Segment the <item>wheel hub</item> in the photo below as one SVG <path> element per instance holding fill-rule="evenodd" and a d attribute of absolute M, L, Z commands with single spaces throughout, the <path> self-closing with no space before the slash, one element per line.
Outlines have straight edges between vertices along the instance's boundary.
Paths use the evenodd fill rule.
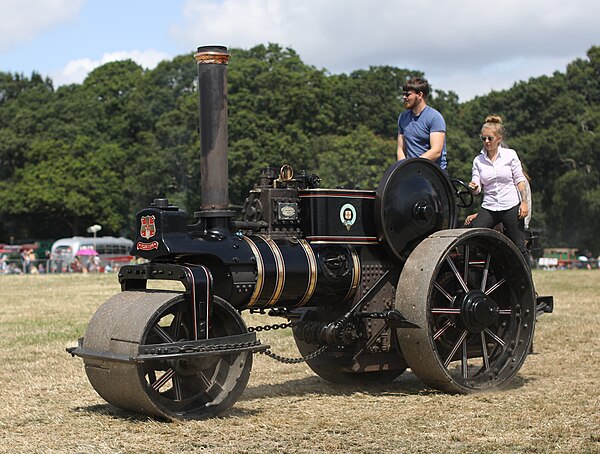
<path fill-rule="evenodd" d="M 499 309 L 496 303 L 488 296 L 483 292 L 479 290 L 473 290 L 464 295 L 460 304 L 461 308 L 461 317 L 466 329 L 473 333 L 477 333 L 483 331 L 484 329 L 497 322 L 499 317 Z"/>
<path fill-rule="evenodd" d="M 428 203 L 424 201 L 420 201 L 415 204 L 413 210 L 414 218 L 418 221 L 430 222 L 435 215 L 435 211 L 433 207 Z"/>
<path fill-rule="evenodd" d="M 218 361 L 216 357 L 212 359 L 206 358 L 198 359 L 200 358 L 190 359 L 181 359 L 170 361 L 171 367 L 179 376 L 186 377 L 192 376 L 196 375 L 199 371 L 206 370 L 216 365 Z"/>

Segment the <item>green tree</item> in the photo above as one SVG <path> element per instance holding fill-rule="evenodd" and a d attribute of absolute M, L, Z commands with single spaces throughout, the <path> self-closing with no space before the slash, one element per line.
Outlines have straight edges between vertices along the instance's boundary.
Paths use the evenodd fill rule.
<path fill-rule="evenodd" d="M 166 197 L 192 214 L 201 205 L 196 66 L 191 52 L 146 71 L 132 61 L 108 63 L 91 72 L 84 82 L 54 89 L 52 81 L 34 73 L 29 77 L 0 71 L 0 231 L 3 236 L 49 235 L 62 236 L 78 232 L 101 217 L 106 233 L 130 232 L 134 214 L 157 197 Z M 248 49 L 230 49 L 229 80 L 229 186 L 231 203 L 241 204 L 263 167 L 286 164 L 320 175 L 324 186 L 375 188 L 386 168 L 395 160 L 397 117 L 402 110 L 401 85 L 409 75 L 426 75 L 418 71 L 381 65 L 337 75 L 305 64 L 295 50 L 268 43 Z M 600 125 L 600 47 L 594 45 L 583 59 L 574 60 L 564 72 L 518 82 L 509 90 L 495 91 L 461 104 L 456 93 L 433 90 L 428 103 L 444 115 L 447 125 L 447 145 L 450 176 L 469 181 L 472 161 L 482 147 L 478 138 L 484 117 L 492 113 L 504 117 L 509 147 L 515 148 L 530 173 L 534 204 L 533 227 L 543 231 L 547 244 L 573 246 L 600 252 L 597 234 L 599 226 L 600 150 L 597 144 Z"/>
<path fill-rule="evenodd" d="M 337 126 L 333 131 L 340 135 L 347 134 L 361 125 L 365 125 L 378 136 L 393 138 L 397 137 L 397 117 L 403 109 L 402 86 L 405 80 L 412 75 L 422 75 L 422 73 L 388 66 L 373 66 L 366 70 L 357 70 L 348 75 L 331 76 L 335 81 L 333 93 L 333 99 L 335 107 L 335 122 Z"/>
<path fill-rule="evenodd" d="M 359 126 L 356 130 L 345 136 L 322 136 L 315 140 L 315 146 L 319 150 L 317 154 L 318 166 L 316 172 L 322 180 L 321 187 L 335 187 L 371 189 L 376 189 L 386 169 L 395 162 L 395 150 L 396 144 L 395 140 L 380 138 L 365 126 Z"/>
<path fill-rule="evenodd" d="M 142 88 L 142 80 L 145 72 L 141 67 L 131 60 L 108 63 L 97 68 L 90 73 L 83 83 L 84 94 L 91 97 L 101 111 L 101 115 L 96 119 L 96 126 L 99 132 L 125 145 L 134 142 L 140 132 L 151 128 L 152 122 L 149 105 L 146 101 L 145 94 Z"/>
<path fill-rule="evenodd" d="M 122 150 L 116 145 L 103 145 L 96 149 L 89 139 L 80 137 L 70 146 L 57 141 L 36 141 L 28 152 L 28 163 L 16 171 L 14 177 L 10 182 L 0 182 L 0 198 L 6 202 L 4 212 L 17 215 L 35 213 L 37 217 L 49 216 L 55 219 L 62 219 L 67 223 L 73 235 L 80 233 L 83 227 L 95 222 L 101 222 L 107 231 L 117 232 L 121 226 L 123 209 L 126 203 L 125 196 L 117 189 L 122 181 L 121 171 L 125 156 Z"/>

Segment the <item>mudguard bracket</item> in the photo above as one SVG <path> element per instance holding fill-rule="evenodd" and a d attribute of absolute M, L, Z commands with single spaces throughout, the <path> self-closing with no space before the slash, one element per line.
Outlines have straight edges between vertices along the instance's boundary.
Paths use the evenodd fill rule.
<path fill-rule="evenodd" d="M 147 289 L 147 279 L 168 280 L 180 281 L 184 286 L 192 306 L 192 311 L 194 322 L 194 340 L 208 339 L 208 331 L 205 327 L 210 326 L 210 320 L 212 296 L 212 275 L 207 267 L 202 265 L 185 265 L 151 262 L 146 264 L 132 265 L 126 265 L 121 268 L 118 275 L 122 291 L 139 291 Z"/>

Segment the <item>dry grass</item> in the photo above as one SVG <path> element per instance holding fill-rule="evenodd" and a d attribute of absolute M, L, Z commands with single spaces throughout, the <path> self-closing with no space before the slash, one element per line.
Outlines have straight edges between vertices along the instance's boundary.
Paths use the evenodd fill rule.
<path fill-rule="evenodd" d="M 0 357 L 4 366 L 0 396 L 0 452 L 63 452 L 78 453 L 151 452 L 158 453 L 207 451 L 220 453 L 257 452 L 510 452 L 519 453 L 600 452 L 600 358 L 600 301 L 600 271 L 537 272 L 534 276 L 539 294 L 554 294 L 556 302 L 555 313 L 540 318 L 535 339 L 536 354 L 528 358 L 511 390 L 471 396 L 441 394 L 424 386 L 409 371 L 387 386 L 365 389 L 334 386 L 314 375 L 305 365 L 284 365 L 257 354 L 248 389 L 234 408 L 218 419 L 180 423 L 166 423 L 123 412 L 106 404 L 89 385 L 80 359 L 69 357 L 64 348 L 75 344 L 98 305 L 119 290 L 115 276 L 1 276 L 0 281 Z M 293 340 L 287 332 L 270 332 L 261 337 L 280 353 L 296 356 Z M 271 323 L 266 317 L 250 323 Z"/>

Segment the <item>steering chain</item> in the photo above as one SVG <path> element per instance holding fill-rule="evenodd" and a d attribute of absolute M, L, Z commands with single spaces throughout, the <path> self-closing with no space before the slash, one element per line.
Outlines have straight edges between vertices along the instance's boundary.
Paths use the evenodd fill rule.
<path fill-rule="evenodd" d="M 270 349 L 262 350 L 259 353 L 263 354 L 279 362 L 287 364 L 297 364 L 308 361 L 315 358 L 321 354 L 327 349 L 327 345 L 322 345 L 315 351 L 305 356 L 292 358 L 293 357 L 285 357 L 272 352 Z M 250 327 L 247 328 L 249 332 L 257 332 L 284 329 L 292 327 L 292 322 L 283 323 Z"/>

